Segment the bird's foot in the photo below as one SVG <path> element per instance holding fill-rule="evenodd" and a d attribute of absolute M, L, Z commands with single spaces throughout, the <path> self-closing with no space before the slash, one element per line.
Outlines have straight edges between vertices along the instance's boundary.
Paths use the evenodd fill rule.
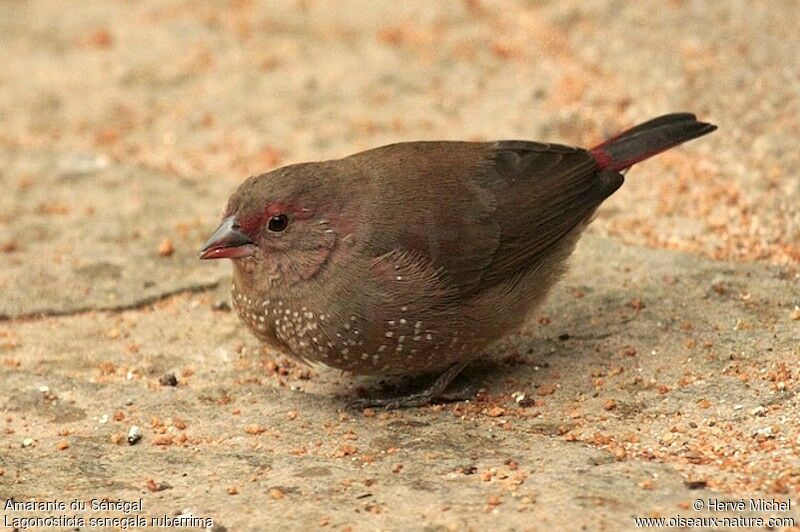
<path fill-rule="evenodd" d="M 374 408 L 381 408 L 387 410 L 420 407 L 437 401 L 450 402 L 465 400 L 473 397 L 474 393 L 469 389 L 453 394 L 445 394 L 446 389 L 454 379 L 466 366 L 468 362 L 458 362 L 451 366 L 443 373 L 427 388 L 419 392 L 403 396 L 386 398 L 364 398 L 351 401 L 348 406 L 355 409 Z"/>

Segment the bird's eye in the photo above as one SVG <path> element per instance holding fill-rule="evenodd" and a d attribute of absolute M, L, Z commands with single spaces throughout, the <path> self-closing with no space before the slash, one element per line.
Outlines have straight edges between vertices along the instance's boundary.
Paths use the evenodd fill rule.
<path fill-rule="evenodd" d="M 285 230 L 288 226 L 289 220 L 286 214 L 278 214 L 270 218 L 268 222 L 268 229 L 273 232 L 281 232 Z"/>

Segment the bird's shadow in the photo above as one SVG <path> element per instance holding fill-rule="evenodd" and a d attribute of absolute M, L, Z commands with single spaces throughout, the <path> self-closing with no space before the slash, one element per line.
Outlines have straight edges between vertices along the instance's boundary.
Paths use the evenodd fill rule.
<path fill-rule="evenodd" d="M 504 355 L 490 350 L 487 355 L 472 362 L 449 384 L 445 392 L 437 397 L 432 403 L 437 404 L 466 401 L 480 401 L 485 394 L 503 393 L 508 389 L 502 386 L 504 382 L 526 380 L 530 373 L 529 368 L 547 365 L 546 359 L 551 354 L 542 348 L 531 348 L 526 356 Z M 355 376 L 354 380 L 356 396 L 360 398 L 381 399 L 401 397 L 421 391 L 431 386 L 440 374 L 436 373 L 429 373 L 412 376 L 381 377 L 371 376 Z M 526 378 L 520 380 L 520 372 Z M 531 343 L 535 342 L 536 338 L 530 338 Z"/>
<path fill-rule="evenodd" d="M 608 311 L 592 324 L 593 310 L 596 306 L 587 298 L 584 310 L 552 308 L 553 314 L 564 316 L 563 320 L 545 327 L 531 321 L 518 333 L 491 346 L 483 356 L 470 363 L 449 385 L 446 392 L 436 403 L 470 400 L 480 401 L 484 396 L 510 393 L 535 387 L 548 378 L 544 370 L 568 362 L 573 370 L 568 373 L 578 380 L 588 375 L 592 365 L 601 362 L 597 347 L 611 337 L 623 334 L 626 326 L 638 317 L 637 313 L 620 314 Z M 424 389 L 434 382 L 439 374 L 425 374 L 413 376 L 384 377 L 376 376 L 356 376 L 354 382 L 356 396 L 362 398 L 384 398 L 401 397 Z M 624 293 L 606 295 L 603 304 L 604 308 L 621 309 L 625 306 Z M 558 303 L 550 306 L 560 307 Z"/>

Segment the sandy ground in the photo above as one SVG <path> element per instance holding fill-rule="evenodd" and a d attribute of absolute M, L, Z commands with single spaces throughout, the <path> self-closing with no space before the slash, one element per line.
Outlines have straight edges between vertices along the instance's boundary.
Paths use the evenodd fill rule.
<path fill-rule="evenodd" d="M 323 527 L 333 529 L 628 529 L 639 516 L 800 518 L 800 422 L 797 398 L 800 333 L 800 155 L 798 10 L 789 2 L 640 2 L 326 2 L 8 2 L 0 4 L 0 289 L 0 501 L 143 500 L 142 517 L 189 515 L 212 519 L 217 530 Z M 689 110 L 721 126 L 718 132 L 634 168 L 623 189 L 608 201 L 573 258 L 574 268 L 532 322 L 473 366 L 455 387 L 483 387 L 473 401 L 393 413 L 347 410 L 347 399 L 383 383 L 350 377 L 325 368 L 303 369 L 258 346 L 225 305 L 229 265 L 197 262 L 196 251 L 218 219 L 228 195 L 245 176 L 286 163 L 337 156 L 397 140 L 527 138 L 585 145 L 657 113 Z M 793 503 L 789 511 L 711 511 L 707 503 L 763 497 Z M 2 510 L 3 519 L 62 514 L 123 516 L 122 512 Z M 143 434 L 134 446 L 125 441 L 134 424 Z"/>

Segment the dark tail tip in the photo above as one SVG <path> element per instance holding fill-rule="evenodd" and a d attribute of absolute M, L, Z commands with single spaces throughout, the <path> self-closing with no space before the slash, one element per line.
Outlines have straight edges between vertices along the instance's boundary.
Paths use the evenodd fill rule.
<path fill-rule="evenodd" d="M 692 113 L 674 113 L 658 117 L 627 130 L 590 150 L 597 162 L 599 169 L 618 172 L 624 170 L 641 161 L 688 141 L 710 133 L 718 128 L 714 124 L 698 121 Z"/>

